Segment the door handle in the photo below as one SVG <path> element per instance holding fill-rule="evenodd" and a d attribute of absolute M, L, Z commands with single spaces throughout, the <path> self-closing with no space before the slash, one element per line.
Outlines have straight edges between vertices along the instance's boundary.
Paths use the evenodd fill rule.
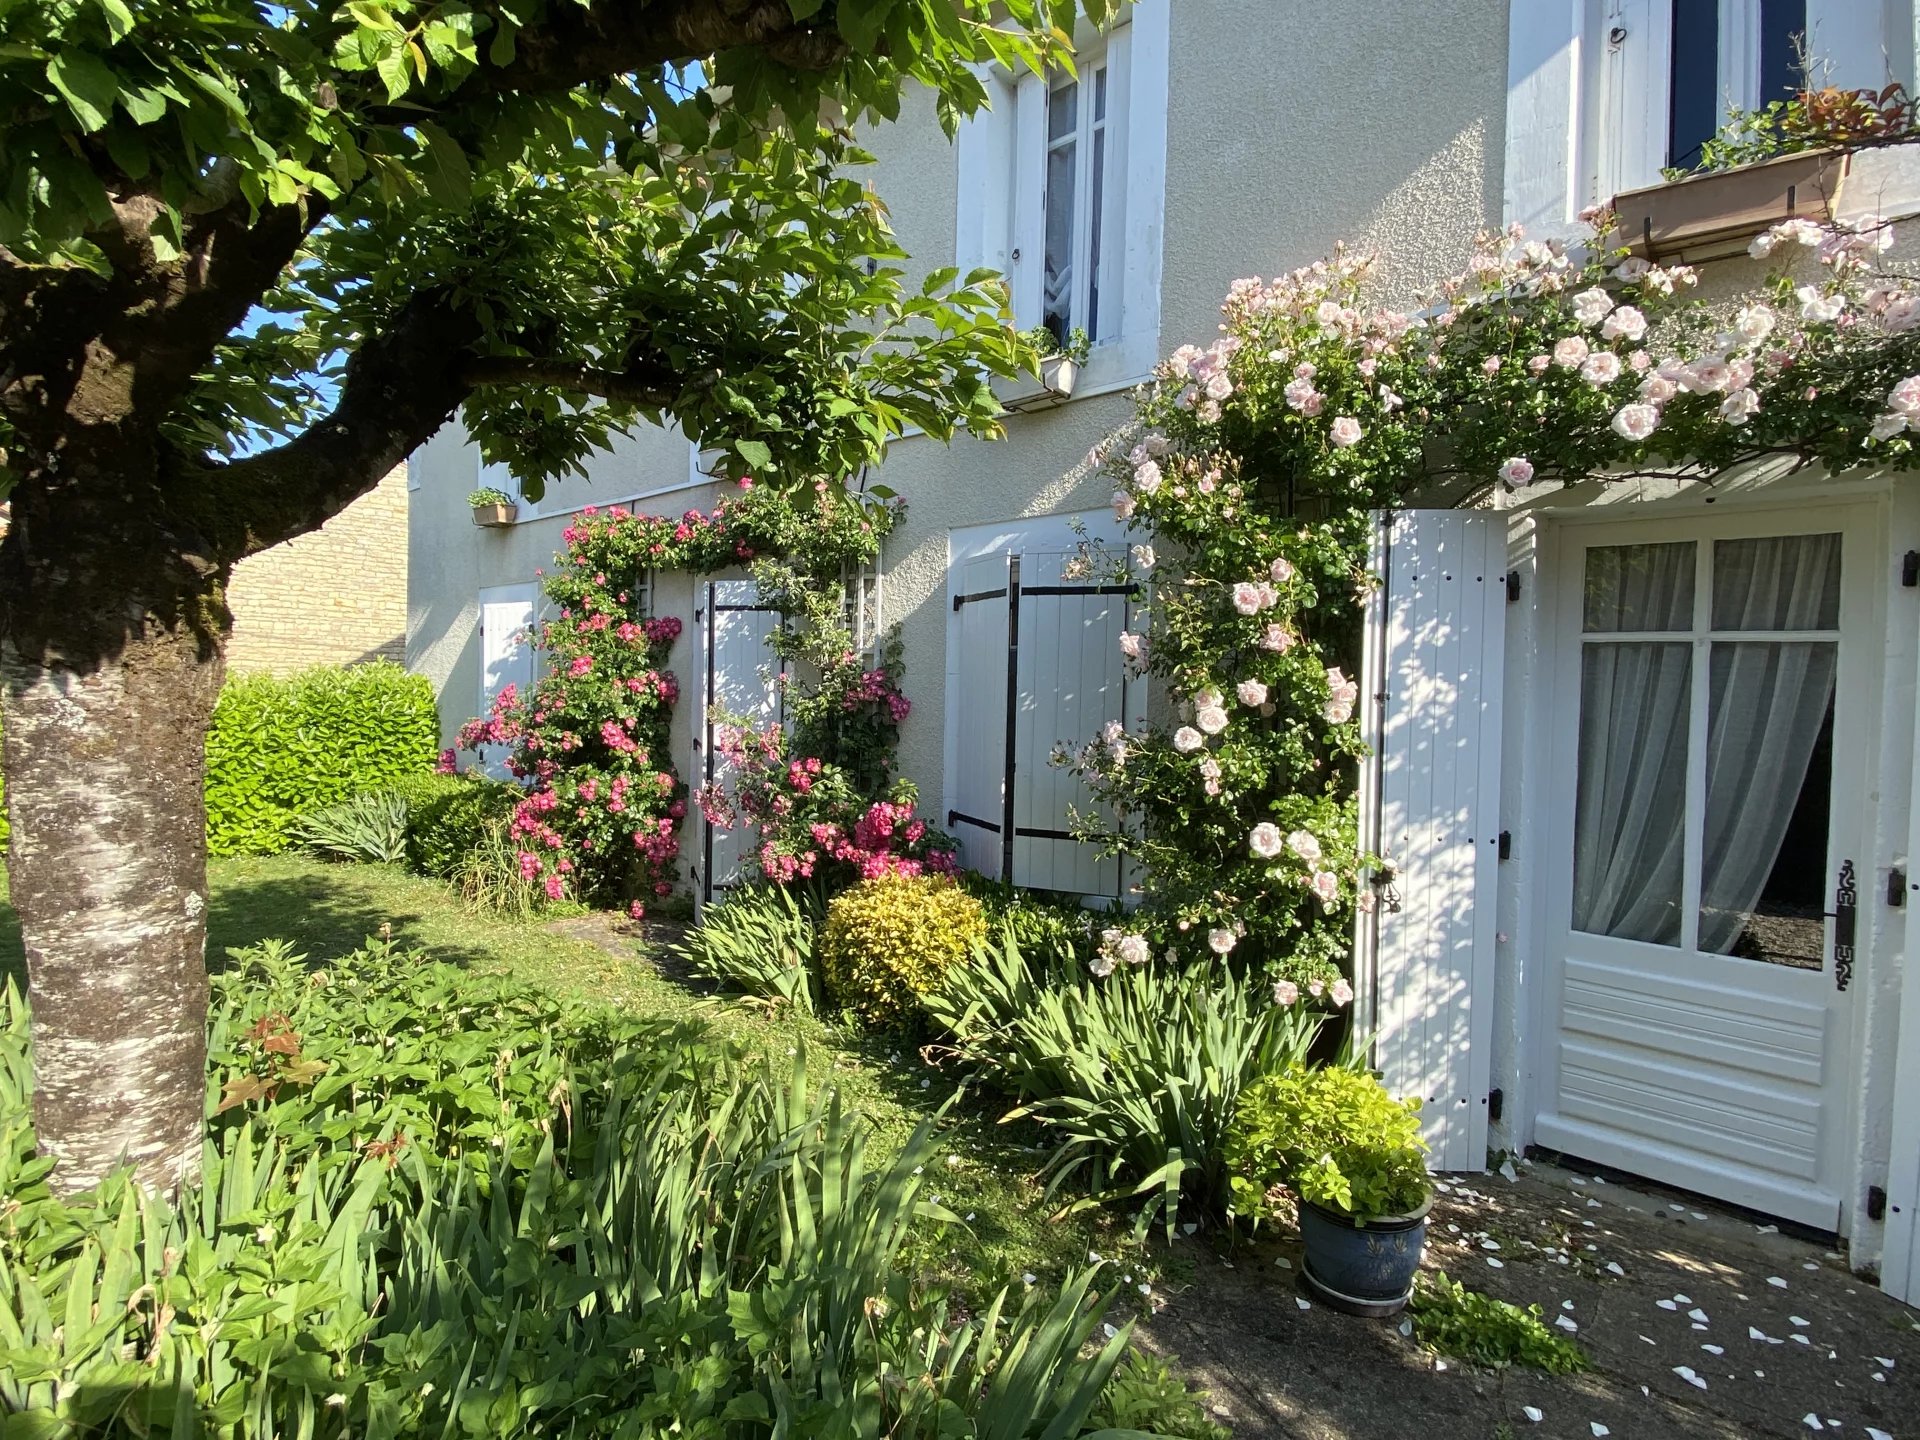
<path fill-rule="evenodd" d="M 1854 967 L 1857 936 L 1858 888 L 1854 862 L 1850 859 L 1844 859 L 1837 877 L 1833 908 L 1826 916 L 1834 920 L 1834 953 L 1836 990 L 1844 992 L 1849 988 Z"/>

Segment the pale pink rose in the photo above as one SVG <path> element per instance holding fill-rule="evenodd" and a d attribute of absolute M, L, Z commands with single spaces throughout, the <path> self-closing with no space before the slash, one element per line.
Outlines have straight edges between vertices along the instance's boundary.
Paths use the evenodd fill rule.
<path fill-rule="evenodd" d="M 1278 557 L 1272 562 L 1269 573 L 1272 581 L 1277 584 L 1283 584 L 1292 579 L 1296 572 L 1291 562 L 1284 557 Z"/>
<path fill-rule="evenodd" d="M 1216 706 L 1200 708 L 1196 713 L 1195 722 L 1202 731 L 1209 735 L 1217 735 L 1225 729 L 1229 723 L 1226 709 Z"/>
<path fill-rule="evenodd" d="M 1336 1006 L 1345 1006 L 1353 1000 L 1353 990 L 1348 981 L 1343 977 L 1335 980 L 1329 988 L 1329 997 Z"/>
<path fill-rule="evenodd" d="M 1691 393 L 1698 394 L 1717 393 L 1725 390 L 1730 383 L 1731 370 L 1725 361 L 1715 356 L 1707 356 L 1693 362 L 1681 377 L 1681 385 Z"/>
<path fill-rule="evenodd" d="M 1254 826 L 1249 836 L 1249 846 L 1252 854 L 1259 858 L 1268 859 L 1276 858 L 1281 852 L 1282 839 L 1277 827 L 1270 822 L 1260 822 Z"/>
<path fill-rule="evenodd" d="M 1237 938 L 1232 930 L 1223 928 L 1209 929 L 1207 940 L 1209 949 L 1218 956 L 1225 956 L 1236 946 Z"/>
<path fill-rule="evenodd" d="M 1146 655 L 1148 641 L 1145 636 L 1132 632 L 1122 632 L 1119 638 L 1119 645 L 1124 657 L 1130 660 L 1138 661 Z"/>
<path fill-rule="evenodd" d="M 1911 418 L 1920 416 L 1920 374 L 1904 378 L 1893 387 L 1886 398 L 1889 409 L 1895 413 Z"/>
<path fill-rule="evenodd" d="M 1201 423 L 1210 425 L 1218 423 L 1222 415 L 1221 407 L 1218 401 L 1208 398 L 1196 407 L 1194 411 L 1195 416 Z"/>
<path fill-rule="evenodd" d="M 1338 879 L 1333 873 L 1324 870 L 1315 872 L 1311 877 L 1310 886 L 1325 910 L 1331 910 L 1337 901 L 1338 893 Z"/>
<path fill-rule="evenodd" d="M 1544 373 L 1552 362 L 1552 358 L 1544 353 L 1530 358 L 1527 363 L 1527 367 L 1530 373 L 1537 375 Z"/>
<path fill-rule="evenodd" d="M 1511 457 L 1501 466 L 1498 472 L 1499 479 L 1509 487 L 1523 486 L 1531 482 L 1535 473 L 1535 467 L 1526 457 Z"/>
<path fill-rule="evenodd" d="M 1566 369 L 1577 369 L 1585 362 L 1590 352 L 1590 347 L 1586 339 L 1581 336 L 1576 335 L 1566 337 L 1556 343 L 1552 352 L 1553 364 Z"/>
<path fill-rule="evenodd" d="M 1653 363 L 1650 354 L 1644 350 L 1635 350 L 1629 357 L 1629 366 L 1636 373 L 1642 373 L 1648 370 Z"/>
<path fill-rule="evenodd" d="M 1327 669 L 1326 678 L 1329 690 L 1329 699 L 1323 707 L 1323 717 L 1331 723 L 1345 723 L 1351 716 L 1358 697 L 1358 684 L 1347 678 L 1338 666 Z"/>
<path fill-rule="evenodd" d="M 1271 623 L 1266 626 L 1257 642 L 1259 648 L 1278 653 L 1285 653 L 1295 642 L 1295 637 L 1283 626 L 1277 623 Z"/>
<path fill-rule="evenodd" d="M 1502 367 L 1502 357 L 1495 355 L 1491 355 L 1483 359 L 1482 366 L 1483 373 L 1490 378 L 1496 375 Z"/>
<path fill-rule="evenodd" d="M 1115 491 L 1111 498 L 1111 504 L 1117 518 L 1124 521 L 1130 519 L 1136 511 L 1136 501 L 1132 495 L 1124 491 Z"/>
<path fill-rule="evenodd" d="M 1233 606 L 1238 613 L 1250 616 L 1258 613 L 1263 607 L 1263 596 L 1258 586 L 1251 582 L 1242 582 L 1235 583 L 1231 592 Z"/>
<path fill-rule="evenodd" d="M 1163 482 L 1163 474 L 1160 466 L 1150 458 L 1135 467 L 1133 479 L 1134 488 L 1142 495 L 1151 495 L 1157 491 Z"/>
<path fill-rule="evenodd" d="M 1870 438 L 1876 441 L 1884 441 L 1907 430 L 1910 424 L 1908 417 L 1892 413 L 1879 415 L 1873 422 L 1870 431 Z"/>
<path fill-rule="evenodd" d="M 1728 424 L 1738 426 L 1746 424 L 1760 408 L 1759 396 L 1750 388 L 1741 388 L 1730 391 L 1721 403 L 1719 410 L 1720 417 Z"/>
<path fill-rule="evenodd" d="M 1571 304 L 1574 316 L 1583 325 L 1598 326 L 1614 307 L 1615 303 L 1611 295 L 1604 289 L 1596 286 L 1572 296 Z"/>
<path fill-rule="evenodd" d="M 1176 751 L 1183 754 L 1188 754 L 1201 748 L 1205 744 L 1204 736 L 1195 727 L 1182 725 L 1172 735 L 1172 744 Z"/>
<path fill-rule="evenodd" d="M 1660 415 L 1656 406 L 1643 402 L 1622 407 L 1613 417 L 1612 428 L 1623 438 L 1636 442 L 1645 441 L 1659 425 Z"/>
<path fill-rule="evenodd" d="M 1742 308 L 1734 317 L 1734 330 L 1747 343 L 1756 345 L 1765 341 L 1774 329 L 1777 317 L 1767 305 L 1756 303 Z"/>
<path fill-rule="evenodd" d="M 1845 296 L 1837 294 L 1825 294 L 1812 285 L 1802 285 L 1793 292 L 1799 304 L 1801 319 L 1813 323 L 1827 323 L 1839 318 L 1845 308 Z"/>
<path fill-rule="evenodd" d="M 1600 328 L 1601 336 L 1608 340 L 1622 339 L 1637 343 L 1645 334 L 1647 327 L 1646 316 L 1634 306 L 1621 306 L 1606 317 Z"/>
<path fill-rule="evenodd" d="M 1266 703 L 1268 696 L 1268 687 L 1256 679 L 1248 679 L 1240 682 L 1236 687 L 1236 695 L 1243 705 L 1258 708 Z"/>
<path fill-rule="evenodd" d="M 1302 415 L 1308 418 L 1316 418 L 1321 414 L 1324 407 L 1325 397 L 1318 392 L 1314 392 L 1298 407 Z"/>
<path fill-rule="evenodd" d="M 1151 958 L 1150 946 L 1144 936 L 1137 934 L 1129 934 L 1121 938 L 1116 948 L 1117 958 L 1123 963 L 1130 965 L 1143 965 Z"/>
<path fill-rule="evenodd" d="M 1289 405 L 1297 411 L 1306 413 L 1309 402 L 1318 401 L 1319 394 L 1309 379 L 1302 377 L 1289 382 L 1283 389 L 1283 395 Z"/>
<path fill-rule="evenodd" d="M 1621 375 L 1623 367 L 1619 356 L 1610 350 L 1600 350 L 1592 353 L 1580 369 L 1581 377 L 1590 384 L 1599 387 L 1613 383 Z"/>
<path fill-rule="evenodd" d="M 1330 428 L 1329 437 L 1333 445 L 1338 448 L 1347 448 L 1359 442 L 1363 435 L 1362 427 L 1354 417 L 1340 416 L 1333 421 Z"/>
<path fill-rule="evenodd" d="M 1275 1004 L 1283 1008 L 1291 1007 L 1299 1002 L 1300 992 L 1298 985 L 1294 981 L 1282 979 L 1275 982 L 1273 986 L 1273 995 Z"/>
<path fill-rule="evenodd" d="M 1319 841 L 1311 832 L 1301 829 L 1289 833 L 1286 837 L 1287 848 L 1294 854 L 1310 865 L 1318 862 L 1323 853 Z"/>
<path fill-rule="evenodd" d="M 1224 695 L 1217 687 L 1207 686 L 1196 692 L 1193 698 L 1193 702 L 1196 708 L 1218 708 L 1224 705 Z"/>
<path fill-rule="evenodd" d="M 1112 955 L 1103 950 L 1094 955 L 1089 962 L 1089 971 L 1098 978 L 1106 978 L 1110 976 L 1116 967 L 1116 962 Z"/>
<path fill-rule="evenodd" d="M 1659 373 L 1653 373 L 1644 379 L 1639 388 L 1639 393 L 1643 400 L 1655 405 L 1663 404 L 1678 393 L 1678 386 L 1674 381 Z"/>
<path fill-rule="evenodd" d="M 1920 325 L 1920 297 L 1900 296 L 1889 301 L 1884 312 L 1883 321 L 1886 330 L 1890 333 L 1905 333 Z"/>

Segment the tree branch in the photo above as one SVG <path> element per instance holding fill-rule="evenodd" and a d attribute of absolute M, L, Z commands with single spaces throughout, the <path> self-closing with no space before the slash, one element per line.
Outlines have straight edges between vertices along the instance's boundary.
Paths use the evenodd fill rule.
<path fill-rule="evenodd" d="M 223 467 L 177 462 L 199 472 L 186 479 L 196 487 L 201 522 L 221 560 L 230 564 L 296 535 L 311 531 L 363 494 L 430 437 L 453 415 L 471 388 L 463 376 L 467 348 L 479 339 L 482 328 L 470 312 L 453 305 L 441 291 L 418 291 L 386 329 L 362 342 L 347 364 L 337 404 L 329 414 L 287 444 Z"/>

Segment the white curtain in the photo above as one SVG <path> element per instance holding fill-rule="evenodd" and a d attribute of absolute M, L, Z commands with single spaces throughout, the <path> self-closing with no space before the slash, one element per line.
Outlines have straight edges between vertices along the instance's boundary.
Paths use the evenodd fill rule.
<path fill-rule="evenodd" d="M 1687 741 L 1691 688 L 1691 645 L 1684 642 L 1622 642 L 1587 645 L 1583 654 L 1579 770 L 1577 782 L 1573 922 L 1577 930 L 1652 943 L 1680 944 L 1683 891 Z"/>
<path fill-rule="evenodd" d="M 1775 865 L 1833 697 L 1838 650 L 1835 640 L 1760 640 L 1715 642 L 1710 665 L 1707 791 L 1698 949 L 1728 954 L 1739 939 Z M 1714 624 L 1718 630 L 1829 630 L 1838 626 L 1840 535 L 1815 535 L 1719 543 L 1714 560 Z"/>
<path fill-rule="evenodd" d="M 1689 726 L 1694 645 L 1689 638 L 1606 641 L 1607 632 L 1691 632 L 1695 547 L 1683 543 L 1597 548 L 1588 554 L 1575 829 L 1573 923 L 1579 931 L 1666 945 L 1681 944 Z M 1726 954 L 1737 942 L 1778 856 L 1834 693 L 1836 639 L 1756 639 L 1714 641 L 1709 668 L 1709 721 L 1699 949 Z M 1718 631 L 1824 631 L 1838 625 L 1840 536 L 1822 535 L 1718 542 L 1713 559 L 1712 625 Z"/>

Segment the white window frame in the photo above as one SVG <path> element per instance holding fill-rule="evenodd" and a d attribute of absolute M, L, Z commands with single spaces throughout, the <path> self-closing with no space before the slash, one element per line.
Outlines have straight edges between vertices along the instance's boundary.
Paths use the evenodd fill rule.
<path fill-rule="evenodd" d="M 1522 223 L 1535 238 L 1574 235 L 1580 210 L 1632 188 L 1660 184 L 1668 146 L 1671 75 L 1671 0 L 1509 0 L 1509 51 L 1503 218 Z M 1896 13 L 1901 0 L 1806 0 L 1810 46 L 1827 82 L 1844 87 L 1883 86 L 1893 72 L 1911 71 L 1915 54 L 1910 24 L 1902 46 Z M 1722 102 L 1750 109 L 1760 100 L 1759 0 L 1721 0 L 1720 88 Z"/>
<path fill-rule="evenodd" d="M 1166 139 L 1171 0 L 1138 0 L 1103 41 L 1092 31 L 1080 37 L 1076 65 L 1084 82 L 1103 59 L 1109 73 L 1106 209 L 1102 224 L 1101 307 L 1106 314 L 1074 392 L 1076 398 L 1127 388 L 1146 378 L 1158 358 L 1166 172 Z M 989 107 L 963 122 L 957 137 L 955 262 L 964 274 L 985 267 L 1007 276 L 1016 326 L 1024 329 L 1041 323 L 1045 252 L 1045 187 L 1049 82 L 1040 76 L 990 67 L 979 72 L 989 94 Z M 1076 184 L 1076 210 L 1090 207 L 1089 185 Z M 1076 235 L 1084 236 L 1090 228 L 1076 219 Z M 1081 101 L 1090 114 L 1090 86 Z"/>
<path fill-rule="evenodd" d="M 1042 133 L 1042 286 L 1044 291 L 1047 253 L 1046 221 L 1052 204 L 1048 188 L 1054 151 L 1068 144 L 1074 145 L 1072 207 L 1068 234 L 1070 287 L 1066 305 L 1066 327 L 1085 330 L 1094 346 L 1117 338 L 1122 328 L 1113 315 L 1116 305 L 1123 307 L 1123 244 L 1115 244 L 1116 235 L 1123 239 L 1127 203 L 1125 151 L 1130 39 L 1128 28 L 1116 33 L 1102 51 L 1077 57 L 1077 77 L 1061 72 L 1048 77 L 1043 97 L 1043 118 L 1050 124 L 1053 96 L 1069 85 L 1075 86 L 1073 126 L 1059 139 Z M 1097 215 L 1094 203 L 1094 162 L 1096 149 L 1100 150 L 1100 202 Z M 1106 84 L 1104 115 L 1096 107 L 1101 76 Z M 1105 300 L 1104 313 L 1090 314 L 1097 295 Z M 1102 243 L 1097 265 L 1093 255 L 1096 233 Z"/>

